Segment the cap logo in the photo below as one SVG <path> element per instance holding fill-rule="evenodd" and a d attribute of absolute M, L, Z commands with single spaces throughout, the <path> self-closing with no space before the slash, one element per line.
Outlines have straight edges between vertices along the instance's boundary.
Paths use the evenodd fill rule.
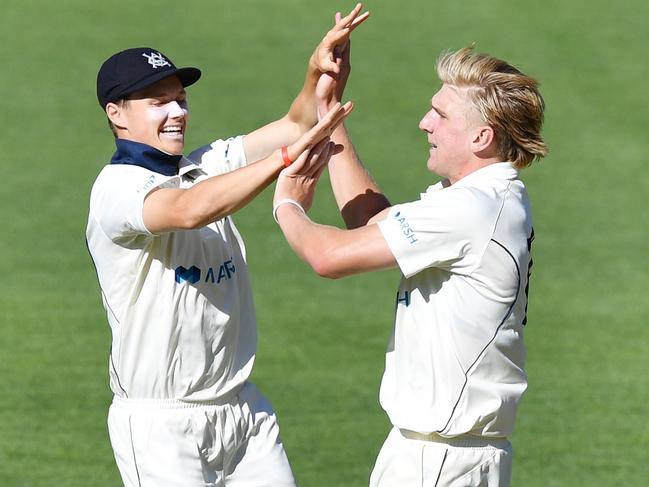
<path fill-rule="evenodd" d="M 161 53 L 157 52 L 152 52 L 149 54 L 143 53 L 142 55 L 147 58 L 149 64 L 155 69 L 159 67 L 170 66 L 171 68 L 171 65 L 164 57 Z"/>

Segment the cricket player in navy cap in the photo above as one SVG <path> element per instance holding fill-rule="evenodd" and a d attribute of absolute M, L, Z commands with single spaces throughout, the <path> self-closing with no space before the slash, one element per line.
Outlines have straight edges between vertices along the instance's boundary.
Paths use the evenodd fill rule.
<path fill-rule="evenodd" d="M 86 236 L 112 333 L 109 372 L 114 399 L 108 415 L 109 433 L 119 471 L 126 486 L 260 486 L 277 487 L 296 485 L 280 438 L 273 408 L 249 379 L 256 353 L 256 319 L 247 267 L 244 243 L 231 217 L 271 183 L 285 166 L 307 157 L 326 158 L 334 148 L 328 136 L 352 109 L 352 103 L 336 103 L 318 121 L 314 89 L 322 73 L 338 69 L 333 54 L 348 42 L 350 32 L 367 18 L 359 3 L 346 17 L 338 19 L 311 56 L 304 86 L 284 117 L 245 135 L 216 140 L 183 157 L 189 112 L 186 88 L 196 82 L 202 74 L 197 68 L 177 68 L 167 56 L 155 48 L 131 48 L 112 55 L 100 68 L 97 79 L 97 97 L 115 136 L 116 150 L 109 164 L 102 169 L 92 187 Z"/>
<path fill-rule="evenodd" d="M 510 440 L 520 399 L 526 388 L 524 333 L 528 298 L 528 281 L 532 262 L 530 252 L 534 236 L 529 199 L 518 172 L 548 153 L 541 134 L 545 106 L 536 81 L 500 59 L 467 48 L 441 54 L 436 67 L 442 86 L 432 97 L 418 126 L 428 140 L 427 168 L 442 177 L 411 202 L 391 205 L 360 162 L 342 125 L 335 130 L 331 139 L 345 147 L 329 161 L 309 158 L 284 170 L 276 185 L 273 213 L 293 250 L 319 274 L 331 278 L 391 268 L 400 269 L 402 276 L 396 295 L 393 334 L 388 344 L 379 399 L 393 426 L 378 456 L 370 481 L 370 487 L 471 486 L 505 487 L 511 482 L 512 452 Z M 315 224 L 307 217 L 316 181 L 327 163 L 334 193 L 348 230 Z M 323 94 L 323 114 L 335 99 L 336 91 L 322 88 L 335 79 L 323 77 L 317 92 Z M 348 55 L 344 50 L 339 62 L 346 72 Z"/>

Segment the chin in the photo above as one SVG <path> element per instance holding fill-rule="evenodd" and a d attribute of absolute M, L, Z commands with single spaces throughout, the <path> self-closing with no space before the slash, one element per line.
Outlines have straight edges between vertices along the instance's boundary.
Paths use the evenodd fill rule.
<path fill-rule="evenodd" d="M 159 150 L 168 154 L 173 155 L 182 155 L 183 153 L 184 147 L 184 143 L 180 143 L 176 144 L 166 144 L 159 147 Z"/>

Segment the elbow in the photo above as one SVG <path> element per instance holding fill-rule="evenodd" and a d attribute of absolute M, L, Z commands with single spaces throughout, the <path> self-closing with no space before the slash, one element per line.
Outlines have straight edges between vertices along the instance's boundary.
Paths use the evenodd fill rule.
<path fill-rule="evenodd" d="M 345 275 L 337 264 L 335 260 L 330 256 L 326 255 L 320 255 L 307 260 L 307 261 L 315 273 L 321 277 L 334 280 L 344 277 Z"/>
<path fill-rule="evenodd" d="M 176 214 L 173 219 L 176 223 L 174 226 L 181 230 L 191 230 L 200 228 L 205 226 L 204 218 L 202 218 L 202 214 L 195 208 L 185 207 L 176 208 Z"/>
<path fill-rule="evenodd" d="M 196 216 L 189 215 L 181 220 L 181 228 L 184 230 L 193 230 L 201 228 L 207 225 L 204 221 Z"/>

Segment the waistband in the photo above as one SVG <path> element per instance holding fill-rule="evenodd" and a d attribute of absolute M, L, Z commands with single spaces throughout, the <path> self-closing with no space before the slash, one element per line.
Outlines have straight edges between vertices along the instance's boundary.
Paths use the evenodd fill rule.
<path fill-rule="evenodd" d="M 231 405 L 238 402 L 239 390 L 235 390 L 218 399 L 208 400 L 202 400 L 170 399 L 126 398 L 117 396 L 113 396 L 112 404 L 118 407 L 128 408 L 126 409 L 147 410 L 186 409 L 203 407 Z"/>
<path fill-rule="evenodd" d="M 447 444 L 448 446 L 474 448 L 487 447 L 506 448 L 509 444 L 507 437 L 481 437 L 469 435 L 463 435 L 451 437 L 445 437 L 435 433 L 428 433 L 426 434 L 404 429 L 399 429 L 402 436 L 409 439 L 429 442 Z"/>

